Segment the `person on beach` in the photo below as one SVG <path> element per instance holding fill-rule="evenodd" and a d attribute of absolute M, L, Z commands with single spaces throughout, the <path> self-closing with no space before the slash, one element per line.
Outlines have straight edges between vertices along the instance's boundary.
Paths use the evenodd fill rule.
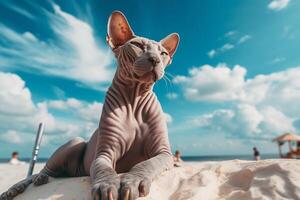
<path fill-rule="evenodd" d="M 255 147 L 253 147 L 254 156 L 254 160 L 256 160 L 256 161 L 260 160 L 260 154 L 257 148 Z"/>
<path fill-rule="evenodd" d="M 174 159 L 174 165 L 175 167 L 179 167 L 182 166 L 183 160 L 182 162 L 180 151 L 176 150 L 175 152 Z"/>
<path fill-rule="evenodd" d="M 9 162 L 10 164 L 15 165 L 22 165 L 26 163 L 22 161 L 20 161 L 18 157 L 19 157 L 19 153 L 15 151 L 15 152 L 12 153 L 12 157 Z"/>

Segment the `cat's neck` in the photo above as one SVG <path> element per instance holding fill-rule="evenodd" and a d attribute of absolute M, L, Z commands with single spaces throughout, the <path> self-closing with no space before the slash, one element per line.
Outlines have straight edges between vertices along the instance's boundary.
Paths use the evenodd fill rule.
<path fill-rule="evenodd" d="M 132 80 L 121 75 L 120 71 L 121 70 L 117 69 L 116 73 L 112 82 L 112 87 L 117 88 L 122 94 L 127 96 L 131 99 L 137 97 L 142 96 L 150 92 L 154 92 L 152 91 L 153 87 L 153 84 L 147 83 L 142 83 L 138 81 L 134 80 Z"/>

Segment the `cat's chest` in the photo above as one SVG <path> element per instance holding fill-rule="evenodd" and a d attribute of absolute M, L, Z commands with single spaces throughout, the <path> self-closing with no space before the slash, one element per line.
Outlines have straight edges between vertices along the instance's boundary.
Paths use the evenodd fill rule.
<path fill-rule="evenodd" d="M 135 140 L 137 138 L 145 138 L 145 137 L 151 128 L 151 124 L 153 125 L 149 119 L 152 118 L 151 115 L 153 109 L 153 105 L 157 104 L 156 96 L 152 93 L 148 93 L 143 96 L 137 96 L 131 99 L 129 96 L 125 96 L 120 92 L 118 96 L 113 96 L 112 92 L 109 92 L 104 106 L 104 113 L 102 113 L 102 119 L 99 125 L 105 129 L 112 129 L 115 133 L 117 135 L 121 134 L 123 139 L 131 141 Z"/>
<path fill-rule="evenodd" d="M 144 117 L 135 117 L 134 115 L 130 115 L 132 116 L 122 122 L 123 126 L 123 131 L 124 129 L 125 133 L 129 135 L 129 136 L 140 137 L 142 138 L 143 137 L 149 132 L 150 127 L 150 123 L 146 122 L 148 121 L 142 118 Z"/>
<path fill-rule="evenodd" d="M 144 99 L 140 99 L 137 104 L 130 104 L 126 106 L 121 109 L 120 118 L 120 122 L 125 130 L 129 130 L 128 131 L 131 135 L 133 134 L 138 136 L 142 136 L 148 132 L 151 124 L 149 121 L 149 112 L 147 108 L 148 104 L 152 103 L 150 102 L 145 103 Z"/>

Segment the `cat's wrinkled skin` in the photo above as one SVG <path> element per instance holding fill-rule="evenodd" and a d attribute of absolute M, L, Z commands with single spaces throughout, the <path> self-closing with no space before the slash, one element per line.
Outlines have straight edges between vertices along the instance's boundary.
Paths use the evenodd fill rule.
<path fill-rule="evenodd" d="M 165 67 L 170 63 L 179 42 L 178 34 L 171 34 L 161 41 L 157 42 L 141 37 L 135 36 L 123 14 L 119 12 L 113 12 L 108 23 L 108 33 L 107 42 L 113 50 L 118 61 L 118 67 L 111 86 L 107 92 L 99 126 L 88 143 L 80 138 L 73 139 L 58 149 L 47 162 L 45 168 L 39 173 L 13 186 L 1 196 L 0 200 L 11 199 L 18 194 L 24 191 L 29 184 L 39 185 L 47 183 L 48 177 L 81 176 L 91 175 L 92 183 L 92 195 L 93 199 L 110 200 L 133 200 L 149 193 L 152 180 L 163 171 L 173 167 L 173 162 L 168 139 L 165 116 L 160 104 L 152 90 L 154 83 L 163 76 Z M 116 175 L 123 172 L 121 176 Z"/>

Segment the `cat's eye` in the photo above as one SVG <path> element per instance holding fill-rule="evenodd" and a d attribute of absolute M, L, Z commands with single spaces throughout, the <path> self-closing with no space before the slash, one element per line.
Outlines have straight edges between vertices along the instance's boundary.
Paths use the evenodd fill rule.
<path fill-rule="evenodd" d="M 144 47 L 143 44 L 140 43 L 135 41 L 133 41 L 129 43 L 141 49 L 145 48 Z"/>
<path fill-rule="evenodd" d="M 163 51 L 161 53 L 162 56 L 167 56 L 169 54 L 167 52 Z"/>

